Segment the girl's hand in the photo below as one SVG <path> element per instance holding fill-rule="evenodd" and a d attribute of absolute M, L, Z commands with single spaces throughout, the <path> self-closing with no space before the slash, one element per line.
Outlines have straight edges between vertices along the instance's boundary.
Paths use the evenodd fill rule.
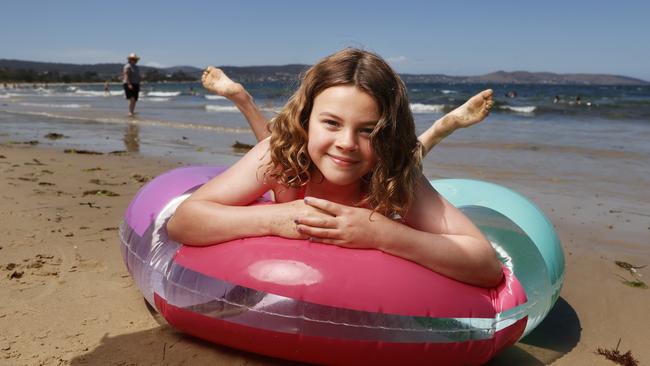
<path fill-rule="evenodd" d="M 271 234 L 277 236 L 292 239 L 306 239 L 310 236 L 298 231 L 298 224 L 297 219 L 301 217 L 308 217 L 314 220 L 325 220 L 332 217 L 332 215 L 312 206 L 307 205 L 303 199 L 283 203 L 275 204 L 274 207 L 278 210 L 274 216 L 270 219 Z"/>
<path fill-rule="evenodd" d="M 306 197 L 304 200 L 306 204 L 328 214 L 317 217 L 312 215 L 298 217 L 296 221 L 298 232 L 309 237 L 311 241 L 337 245 L 345 247 L 362 249 L 379 247 L 377 238 L 382 228 L 386 228 L 385 223 L 391 220 L 380 214 L 364 208 L 352 207 L 313 197 Z"/>

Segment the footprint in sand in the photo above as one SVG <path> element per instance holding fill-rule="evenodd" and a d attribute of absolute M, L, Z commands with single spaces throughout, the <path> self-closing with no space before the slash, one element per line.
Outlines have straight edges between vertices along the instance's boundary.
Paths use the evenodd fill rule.
<path fill-rule="evenodd" d="M 13 299 L 8 299 L 9 302 L 14 301 L 24 302 L 27 300 L 39 299 L 50 295 L 56 291 L 60 284 L 64 282 L 65 273 L 67 270 L 68 259 L 72 256 L 57 247 L 55 254 L 47 253 L 42 253 L 17 261 L 13 261 L 0 265 L 0 282 L 4 286 L 18 290 L 21 295 Z"/>

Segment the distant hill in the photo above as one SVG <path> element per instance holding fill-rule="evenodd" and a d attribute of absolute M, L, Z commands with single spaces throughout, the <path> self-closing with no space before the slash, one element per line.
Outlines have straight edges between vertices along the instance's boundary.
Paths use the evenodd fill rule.
<path fill-rule="evenodd" d="M 0 81 L 33 82 L 102 82 L 106 80 L 119 81 L 122 77 L 123 63 L 81 64 L 55 63 L 4 59 L 0 59 Z M 180 81 L 194 81 L 200 78 L 201 69 L 189 66 L 179 66 L 167 68 L 158 68 L 146 66 L 140 66 L 141 75 L 151 81 L 161 81 L 165 80 Z"/>
<path fill-rule="evenodd" d="M 492 73 L 476 76 L 451 76 L 440 74 L 400 74 L 404 81 L 408 83 L 475 83 L 498 84 L 601 85 L 650 85 L 648 81 L 619 75 L 599 74 L 559 74 L 547 72 L 538 72 L 516 71 L 512 72 L 498 71 Z M 115 63 L 93 64 L 77 64 L 38 62 L 18 60 L 0 59 L 0 81 L 33 82 L 101 82 L 105 80 L 120 81 L 123 64 Z M 279 66 L 220 66 L 231 78 L 243 82 L 279 81 L 284 82 L 295 82 L 310 65 L 291 64 Z M 202 69 L 191 66 L 178 66 L 163 68 L 140 66 L 142 76 L 149 81 L 195 81 L 200 79 Z"/>

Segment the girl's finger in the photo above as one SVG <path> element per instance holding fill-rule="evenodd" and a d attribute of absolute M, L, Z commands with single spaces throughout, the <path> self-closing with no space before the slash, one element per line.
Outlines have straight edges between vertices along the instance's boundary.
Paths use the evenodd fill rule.
<path fill-rule="evenodd" d="M 313 238 L 326 239 L 337 239 L 335 230 L 330 229 L 314 227 L 298 224 L 297 227 L 297 231 L 302 234 L 306 235 Z"/>
<path fill-rule="evenodd" d="M 337 227 L 337 224 L 334 218 L 330 219 L 322 217 L 301 217 L 294 220 L 296 224 L 301 224 L 312 227 L 327 228 L 333 229 Z"/>
<path fill-rule="evenodd" d="M 342 206 L 336 203 L 326 200 L 313 197 L 305 197 L 304 200 L 305 204 L 309 205 L 335 215 L 336 216 L 341 214 L 342 210 Z"/>
<path fill-rule="evenodd" d="M 311 237 L 310 236 L 309 241 L 318 243 L 331 244 L 331 245 L 344 246 L 342 241 L 334 239 L 320 238 L 315 237 Z"/>

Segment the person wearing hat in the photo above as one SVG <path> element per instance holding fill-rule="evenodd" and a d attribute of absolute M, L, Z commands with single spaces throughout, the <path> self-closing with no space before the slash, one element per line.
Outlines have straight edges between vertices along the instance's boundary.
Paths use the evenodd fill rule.
<path fill-rule="evenodd" d="M 129 116 L 134 116 L 135 112 L 135 106 L 139 96 L 140 86 L 140 76 L 139 69 L 137 65 L 139 58 L 135 53 L 131 53 L 127 58 L 128 62 L 123 69 L 123 83 L 126 99 L 129 100 Z"/>

